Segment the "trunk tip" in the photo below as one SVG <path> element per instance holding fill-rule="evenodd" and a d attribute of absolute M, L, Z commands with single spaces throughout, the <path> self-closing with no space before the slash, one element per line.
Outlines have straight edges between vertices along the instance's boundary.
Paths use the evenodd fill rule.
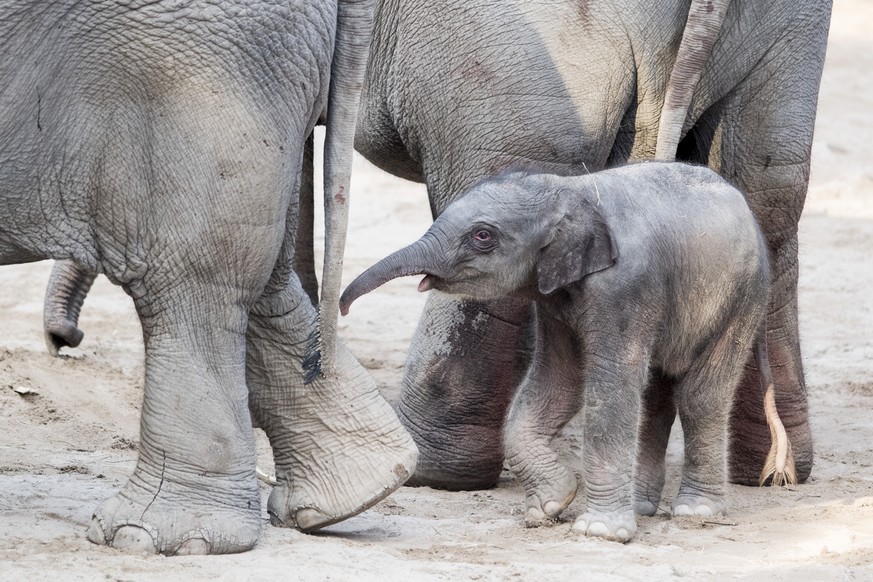
<path fill-rule="evenodd" d="M 339 302 L 339 311 L 342 316 L 347 316 L 349 312 L 351 304 L 353 303 L 356 298 L 349 293 L 349 289 L 348 286 L 341 296 Z"/>

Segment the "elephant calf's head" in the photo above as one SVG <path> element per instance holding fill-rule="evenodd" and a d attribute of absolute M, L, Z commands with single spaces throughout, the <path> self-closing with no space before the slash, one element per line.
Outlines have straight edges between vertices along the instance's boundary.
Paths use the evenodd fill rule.
<path fill-rule="evenodd" d="M 353 281 L 341 296 L 341 311 L 345 315 L 354 300 L 390 280 L 402 276 L 425 274 L 418 291 L 436 290 L 479 299 L 490 299 L 537 291 L 547 294 L 579 280 L 588 274 L 611 266 L 617 257 L 608 225 L 593 205 L 588 203 L 568 205 L 567 200 L 578 196 L 564 185 L 565 178 L 541 175 L 510 174 L 478 184 L 459 200 L 448 206 L 422 238 L 377 263 Z"/>

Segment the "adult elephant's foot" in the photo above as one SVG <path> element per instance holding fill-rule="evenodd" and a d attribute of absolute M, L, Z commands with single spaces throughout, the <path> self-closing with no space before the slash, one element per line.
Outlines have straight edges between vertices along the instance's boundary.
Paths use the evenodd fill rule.
<path fill-rule="evenodd" d="M 171 555 L 210 554 L 236 553 L 249 550 L 256 544 L 260 530 L 260 503 L 254 471 L 237 479 L 212 476 L 195 476 L 180 473 L 177 481 L 168 473 L 151 474 L 138 468 L 126 486 L 94 513 L 87 535 L 89 541 L 127 551 Z"/>
<path fill-rule="evenodd" d="M 729 473 L 731 482 L 744 485 L 757 486 L 771 445 L 771 437 L 764 413 L 763 396 L 757 371 L 750 364 L 739 386 L 731 416 L 729 455 Z M 803 483 L 810 476 L 813 463 L 813 444 L 808 418 L 808 407 L 806 391 L 800 366 L 799 347 L 795 359 L 788 356 L 795 352 L 770 340 L 768 347 L 770 361 L 776 392 L 776 402 L 779 415 L 788 435 L 793 452 L 798 482 Z"/>
<path fill-rule="evenodd" d="M 624 543 L 630 540 L 635 534 L 637 528 L 633 510 L 627 510 L 615 513 L 606 513 L 589 510 L 577 519 L 573 526 L 573 530 L 580 532 L 590 537 L 596 537 Z"/>
<path fill-rule="evenodd" d="M 491 419 L 477 419 L 481 424 L 474 424 L 455 417 L 456 424 L 444 417 L 431 418 L 420 410 L 414 410 L 402 402 L 398 409 L 398 414 L 403 425 L 412 435 L 420 453 L 417 469 L 406 485 L 413 487 L 428 487 L 453 491 L 469 491 L 493 488 L 497 485 L 503 467 L 502 426 Z"/>
<path fill-rule="evenodd" d="M 408 485 L 454 490 L 472 490 L 489 488 L 497 485 L 503 466 L 503 424 L 512 395 L 523 371 L 524 358 L 521 351 L 524 322 L 529 312 L 529 304 L 515 300 L 484 303 L 458 300 L 440 293 L 432 293 L 411 344 L 398 407 L 398 416 L 417 444 L 420 454 L 418 466 Z"/>
<path fill-rule="evenodd" d="M 341 521 L 370 507 L 404 484 L 415 469 L 418 452 L 412 439 L 400 423 L 394 411 L 379 393 L 374 382 L 353 357 L 343 346 L 338 346 L 337 357 L 340 376 L 323 376 L 303 388 L 295 395 L 290 423 L 283 423 L 283 429 L 270 437 L 276 455 L 277 483 L 269 498 L 268 510 L 272 524 L 310 531 Z"/>

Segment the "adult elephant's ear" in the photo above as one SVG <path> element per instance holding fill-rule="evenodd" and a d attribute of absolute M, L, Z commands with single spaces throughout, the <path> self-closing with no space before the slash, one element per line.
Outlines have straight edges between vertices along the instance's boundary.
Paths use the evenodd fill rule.
<path fill-rule="evenodd" d="M 618 257 L 618 252 L 606 221 L 593 204 L 585 201 L 580 213 L 573 216 L 566 214 L 555 225 L 551 239 L 540 251 L 537 268 L 539 292 L 549 294 L 556 290 L 581 280 L 589 274 L 606 269 L 613 265 Z"/>

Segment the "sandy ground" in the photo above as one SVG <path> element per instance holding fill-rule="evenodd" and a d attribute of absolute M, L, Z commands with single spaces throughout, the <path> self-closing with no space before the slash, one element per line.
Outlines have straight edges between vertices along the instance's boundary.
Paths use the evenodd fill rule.
<path fill-rule="evenodd" d="M 128 555 L 88 543 L 84 535 L 92 510 L 124 483 L 135 462 L 143 363 L 140 329 L 128 298 L 102 278 L 94 288 L 81 318 L 86 342 L 61 359 L 50 358 L 43 347 L 41 324 L 42 299 L 50 263 L 0 268 L 0 500 L 0 579 L 237 580 L 253 579 L 348 580 L 657 580 L 668 579 L 873 580 L 873 262 L 873 168 L 866 167 L 873 159 L 873 1 L 837 0 L 820 103 L 810 194 L 801 225 L 801 322 L 817 461 L 809 483 L 786 490 L 729 487 L 729 515 L 712 519 L 670 519 L 667 513 L 640 519 L 637 539 L 626 545 L 582 539 L 571 531 L 572 519 L 581 511 L 578 501 L 565 513 L 566 520 L 548 528 L 524 529 L 522 517 L 523 494 L 507 473 L 494 491 L 451 493 L 405 487 L 373 509 L 313 536 L 265 525 L 258 548 L 242 555 L 174 558 Z M 430 221 L 423 187 L 389 177 L 358 159 L 346 271 L 347 281 L 375 260 L 420 236 Z M 341 321 L 341 334 L 389 396 L 396 394 L 406 349 L 425 297 L 415 292 L 416 279 L 397 281 L 358 301 L 350 316 Z M 667 495 L 675 494 L 681 457 L 680 442 L 671 443 Z M 270 467 L 269 450 L 261 437 L 260 465 Z M 21 397 L 13 387 L 28 387 L 37 393 Z"/>

